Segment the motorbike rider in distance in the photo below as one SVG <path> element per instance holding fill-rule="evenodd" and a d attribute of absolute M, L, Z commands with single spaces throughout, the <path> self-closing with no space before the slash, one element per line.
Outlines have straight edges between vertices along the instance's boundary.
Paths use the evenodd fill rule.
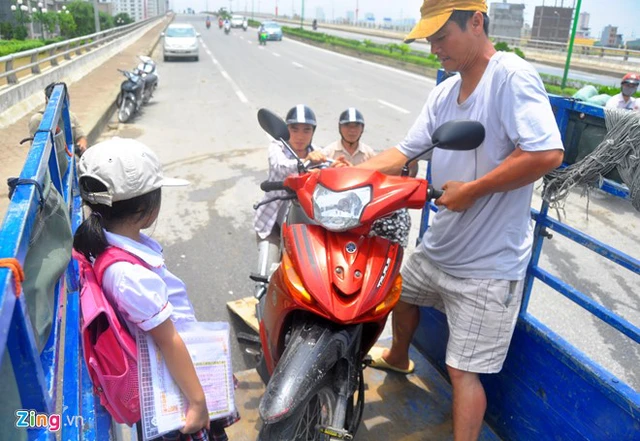
<path fill-rule="evenodd" d="M 224 29 L 225 33 L 229 33 L 231 28 L 231 24 L 229 20 L 227 19 L 225 19 L 224 22 Z"/>
<path fill-rule="evenodd" d="M 209 29 L 210 29 L 211 23 L 210 18 L 208 15 L 206 18 L 206 28 Z"/>
<path fill-rule="evenodd" d="M 254 227 L 257 237 L 259 253 L 258 274 L 268 276 L 271 272 L 272 265 L 280 261 L 280 225 L 287 211 L 288 201 L 276 200 L 259 207 L 256 211 L 254 219 Z M 298 157 L 303 161 L 308 160 L 313 164 L 325 162 L 326 158 L 324 154 L 312 146 L 312 140 L 317 125 L 315 113 L 308 106 L 300 104 L 290 109 L 285 117 L 289 134 L 289 144 Z M 298 162 L 280 140 L 273 140 L 269 147 L 269 166 L 268 181 L 282 181 L 288 176 L 298 172 Z M 276 197 L 285 195 L 285 191 L 272 191 L 265 195 L 263 201 Z"/>

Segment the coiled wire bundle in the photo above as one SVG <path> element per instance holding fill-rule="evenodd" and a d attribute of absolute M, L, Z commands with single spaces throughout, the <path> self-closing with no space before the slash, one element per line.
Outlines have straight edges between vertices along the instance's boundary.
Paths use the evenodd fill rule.
<path fill-rule="evenodd" d="M 624 184 L 629 188 L 631 201 L 634 208 L 640 212 L 640 113 L 626 110 L 605 108 L 605 123 L 607 130 L 607 135 L 594 151 L 580 161 L 565 168 L 552 171 L 545 176 L 542 197 L 549 204 L 551 208 L 562 209 L 571 189 L 578 186 L 598 186 L 602 184 L 603 177 L 616 168 L 621 177 Z"/>

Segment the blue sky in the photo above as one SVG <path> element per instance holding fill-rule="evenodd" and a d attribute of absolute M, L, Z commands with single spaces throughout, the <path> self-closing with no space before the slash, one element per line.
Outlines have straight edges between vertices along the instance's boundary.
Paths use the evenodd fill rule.
<path fill-rule="evenodd" d="M 418 19 L 420 15 L 419 10 L 422 4 L 422 0 L 304 0 L 305 10 L 305 16 L 313 17 L 317 7 L 323 7 L 326 18 L 331 18 L 332 14 L 337 18 L 346 16 L 346 10 L 355 10 L 357 3 L 361 16 L 368 12 L 374 13 L 378 21 L 383 17 L 390 17 L 394 19 L 412 17 Z M 640 38 L 640 0 L 582 0 L 581 11 L 590 13 L 590 24 L 592 35 L 599 37 L 603 27 L 610 24 L 618 27 L 618 32 L 624 34 L 624 39 Z M 280 13 L 290 15 L 293 9 L 299 14 L 303 0 L 234 0 L 230 2 L 226 0 L 169 0 L 173 7 L 179 10 L 190 6 L 197 10 L 204 10 L 206 3 L 213 10 L 231 5 L 234 10 L 251 10 L 253 4 L 254 11 L 274 12 L 277 3 Z M 560 6 L 563 1 L 565 6 L 572 6 L 574 0 L 511 0 L 510 3 L 525 3 L 525 21 L 531 24 L 535 7 L 544 4 L 550 6 Z M 501 0 L 488 0 L 488 3 L 501 2 Z"/>

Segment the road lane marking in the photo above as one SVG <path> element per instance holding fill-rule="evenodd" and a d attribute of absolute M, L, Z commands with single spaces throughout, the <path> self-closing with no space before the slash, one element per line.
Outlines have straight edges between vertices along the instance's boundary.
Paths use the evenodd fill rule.
<path fill-rule="evenodd" d="M 377 99 L 378 103 L 379 103 L 386 106 L 405 114 L 410 114 L 411 112 L 405 109 L 393 104 L 383 100 Z"/>
<path fill-rule="evenodd" d="M 273 55 L 277 57 L 280 57 L 280 54 L 276 53 L 277 52 L 272 52 Z"/>
<path fill-rule="evenodd" d="M 208 54 L 218 69 L 223 77 L 227 80 L 238 97 L 242 103 L 247 104 L 249 103 L 247 98 L 235 82 L 221 65 L 209 50 L 207 46 L 203 44 Z"/>
<path fill-rule="evenodd" d="M 380 69 L 385 70 L 421 81 L 436 85 L 436 81 L 430 78 L 391 67 L 368 61 L 359 59 L 358 58 L 338 53 L 325 49 L 310 45 L 291 39 L 287 39 L 287 42 L 300 45 L 333 55 L 333 56 L 345 58 L 359 63 L 375 67 Z"/>
<path fill-rule="evenodd" d="M 296 62 L 292 62 L 293 65 L 299 68 L 304 68 L 304 66 Z"/>

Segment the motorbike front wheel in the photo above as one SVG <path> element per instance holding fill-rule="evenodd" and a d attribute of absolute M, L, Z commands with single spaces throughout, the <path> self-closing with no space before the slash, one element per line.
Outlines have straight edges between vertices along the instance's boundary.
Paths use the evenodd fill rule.
<path fill-rule="evenodd" d="M 310 398 L 305 405 L 301 406 L 299 411 L 286 419 L 273 424 L 263 424 L 258 437 L 258 441 L 330 441 L 330 436 L 318 432 L 317 426 L 329 426 L 333 418 L 337 405 L 338 396 L 328 382 L 314 394 Z"/>
<path fill-rule="evenodd" d="M 135 103 L 131 99 L 124 98 L 121 103 L 120 108 L 118 112 L 118 118 L 121 123 L 126 123 L 131 117 L 134 111 Z"/>

